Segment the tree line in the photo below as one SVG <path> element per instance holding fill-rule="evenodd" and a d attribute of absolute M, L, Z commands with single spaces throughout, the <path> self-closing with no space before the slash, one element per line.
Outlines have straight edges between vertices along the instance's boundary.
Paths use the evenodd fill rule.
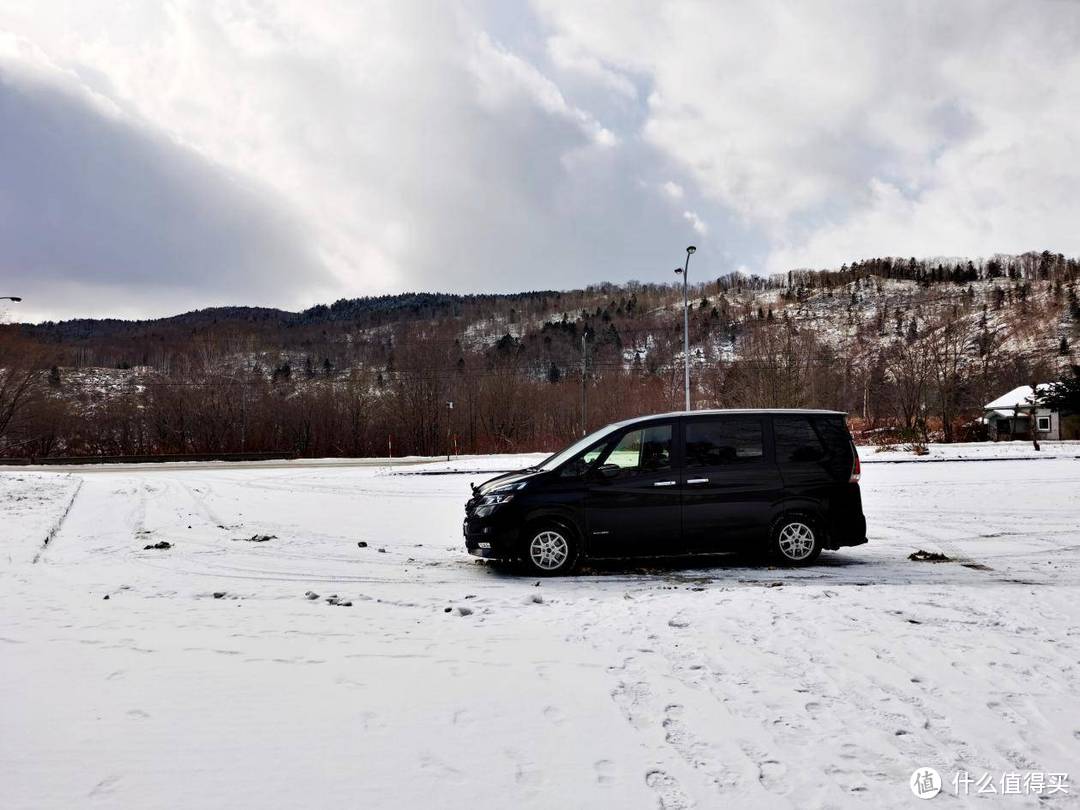
<path fill-rule="evenodd" d="M 312 457 L 505 452 L 555 449 L 582 433 L 621 418 L 682 408 L 681 289 L 633 283 L 511 296 L 407 296 L 340 303 L 293 316 L 277 310 L 215 310 L 151 322 L 90 322 L 0 327 L 0 456 L 22 457 L 280 452 Z M 730 275 L 695 286 L 690 307 L 694 407 L 820 407 L 848 411 L 860 436 L 913 441 L 979 439 L 981 405 L 1016 385 L 1070 378 L 1080 326 L 1077 261 L 1048 253 L 976 263 L 881 260 L 854 263 L 837 271 L 800 271 L 770 279 Z"/>

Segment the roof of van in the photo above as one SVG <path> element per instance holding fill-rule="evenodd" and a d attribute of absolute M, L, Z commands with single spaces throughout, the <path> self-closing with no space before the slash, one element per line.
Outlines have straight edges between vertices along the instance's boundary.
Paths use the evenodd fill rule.
<path fill-rule="evenodd" d="M 704 409 L 700 410 L 678 411 L 654 414 L 648 414 L 623 420 L 615 424 L 624 425 L 647 419 L 695 416 L 730 415 L 758 415 L 769 414 L 788 415 L 847 416 L 846 412 L 830 410 L 810 409 Z"/>

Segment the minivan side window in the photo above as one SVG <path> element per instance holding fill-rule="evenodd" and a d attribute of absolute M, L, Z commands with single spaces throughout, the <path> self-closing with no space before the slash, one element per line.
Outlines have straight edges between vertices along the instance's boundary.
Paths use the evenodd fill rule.
<path fill-rule="evenodd" d="M 686 467 L 708 467 L 757 461 L 763 457 L 762 425 L 760 419 L 745 417 L 731 417 L 733 418 L 686 420 L 685 428 Z"/>
<path fill-rule="evenodd" d="M 825 449 L 815 429 L 807 418 L 795 416 L 776 416 L 773 421 L 777 462 L 781 464 L 796 462 L 815 462 L 824 459 L 826 454 Z"/>
<path fill-rule="evenodd" d="M 650 472 L 671 469 L 672 424 L 651 426 L 626 432 L 603 461 L 602 468 L 609 474 L 614 472 L 620 476 L 643 472 Z"/>
<path fill-rule="evenodd" d="M 597 459 L 606 451 L 611 442 L 602 442 L 580 453 L 563 466 L 559 474 L 561 478 L 577 478 L 583 476 Z"/>

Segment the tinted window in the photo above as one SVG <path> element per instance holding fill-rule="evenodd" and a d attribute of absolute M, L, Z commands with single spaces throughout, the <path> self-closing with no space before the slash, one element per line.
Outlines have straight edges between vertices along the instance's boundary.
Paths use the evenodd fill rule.
<path fill-rule="evenodd" d="M 610 443 L 601 443 L 581 453 L 563 466 L 559 474 L 563 478 L 575 478 L 584 475 L 593 464 L 607 449 Z"/>
<path fill-rule="evenodd" d="M 648 472 L 669 469 L 671 464 L 672 425 L 667 424 L 648 427 L 626 433 L 617 443 L 604 461 L 602 466 L 609 471 L 617 470 L 622 475 L 640 472 Z"/>
<path fill-rule="evenodd" d="M 844 457 L 850 456 L 851 450 L 851 438 L 843 417 L 820 417 L 813 420 L 821 438 L 824 442 L 829 452 Z"/>
<path fill-rule="evenodd" d="M 779 463 L 802 462 L 813 462 L 822 460 L 825 456 L 825 449 L 811 422 L 805 417 L 779 417 L 774 417 L 774 431 L 776 447 L 776 458 Z"/>
<path fill-rule="evenodd" d="M 753 418 L 727 418 L 729 419 L 688 420 L 685 424 L 686 466 L 691 467 L 701 467 L 743 463 L 758 460 L 763 456 L 763 445 L 761 421 Z"/>

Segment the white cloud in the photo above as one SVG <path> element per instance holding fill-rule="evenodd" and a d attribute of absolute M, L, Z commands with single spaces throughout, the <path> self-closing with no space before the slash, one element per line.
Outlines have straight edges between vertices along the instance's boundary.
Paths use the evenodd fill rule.
<path fill-rule="evenodd" d="M 552 63 L 561 70 L 578 74 L 587 79 L 629 101 L 635 100 L 638 94 L 636 86 L 630 78 L 602 63 L 598 58 L 583 51 L 569 37 L 553 36 L 547 40 L 547 50 Z"/>
<path fill-rule="evenodd" d="M 688 174 L 701 194 L 763 232 L 771 270 L 891 252 L 941 254 L 1034 248 L 1080 252 L 1080 231 L 1066 224 L 1080 215 L 1075 189 L 1080 147 L 1080 4 L 1044 2 L 1019 5 L 1000 0 L 941 4 L 841 3 L 642 2 L 631 8 L 617 1 L 535 0 L 543 21 L 566 46 L 616 69 L 648 75 L 652 84 L 642 136 Z"/>
<path fill-rule="evenodd" d="M 301 292 L 250 272 L 250 293 L 238 294 L 208 280 L 191 291 L 206 302 L 260 300 L 294 308 L 335 297 L 416 289 L 509 290 L 538 285 L 581 283 L 581 267 L 598 268 L 598 259 L 649 254 L 645 234 L 673 226 L 623 203 L 623 223 L 657 223 L 637 229 L 618 248 L 608 232 L 611 207 L 597 200 L 633 198 L 631 172 L 616 167 L 620 138 L 588 111 L 568 102 L 556 84 L 530 62 L 497 43 L 467 5 L 324 2 L 316 9 L 301 0 L 239 5 L 205 1 L 130 9 L 100 0 L 77 4 L 12 2 L 0 9 L 0 30 L 16 31 L 64 72 L 66 80 L 224 172 L 261 188 L 264 200 L 293 212 L 302 226 L 284 257 L 302 253 L 315 257 L 314 269 L 297 264 L 293 278 L 311 281 Z M 131 272 L 140 264 L 145 285 L 155 284 L 150 268 L 166 246 L 149 238 L 138 241 L 144 254 L 125 258 Z M 83 296 L 62 304 L 52 296 L 54 311 L 66 315 L 87 302 Z M 23 182 L 64 186 L 65 178 L 40 176 Z M 20 52 L 9 63 L 23 70 L 30 59 Z M 69 266 L 69 275 L 86 283 L 89 274 Z M 156 312 L 179 305 L 173 296 L 162 307 L 144 308 Z M 110 233 L 109 241 L 129 240 L 130 234 Z M 17 271 L 0 267 L 0 281 Z M 67 149 L 62 133 L 54 149 Z M 601 233 L 608 244 L 590 244 Z"/>
<path fill-rule="evenodd" d="M 303 229 L 294 212 L 256 180 L 231 172 L 164 134 L 79 82 L 77 77 L 51 63 L 42 51 L 24 40 L 8 35 L 0 36 L 0 150 L 0 280 L 27 300 L 18 315 L 35 318 L 100 311 L 131 315 L 228 302 L 223 296 L 265 304 L 271 291 L 278 296 L 296 295 L 305 287 L 326 289 L 327 275 L 303 237 Z"/>
<path fill-rule="evenodd" d="M 511 107 L 520 103 L 522 94 L 546 112 L 574 124 L 597 145 L 607 147 L 616 145 L 617 139 L 614 133 L 604 127 L 589 113 L 568 103 L 556 84 L 523 59 L 492 42 L 488 35 L 482 33 L 477 36 L 471 56 L 470 66 L 482 103 L 494 109 Z"/>
<path fill-rule="evenodd" d="M 114 301 L 117 279 L 142 293 L 124 298 L 144 313 L 197 302 L 260 302 L 296 307 L 335 297 L 411 289 L 505 290 L 661 275 L 691 229 L 697 234 L 699 264 L 718 274 L 739 265 L 772 269 L 840 262 L 883 253 L 951 255 L 1040 248 L 1080 254 L 1080 206 L 1075 195 L 1080 169 L 1080 4 L 959 0 L 945 4 L 765 3 L 626 0 L 534 0 L 530 7 L 462 0 L 424 4 L 347 0 L 280 0 L 118 4 L 104 0 L 4 0 L 0 19 L 0 96 L 20 110 L 0 127 L 0 203 L 10 215 L 1 248 L 30 264 L 0 264 L 0 282 L 46 278 L 53 313 L 71 313 L 93 301 Z M 144 176 L 190 227 L 139 216 L 147 190 L 134 182 L 116 183 L 94 227 L 56 229 L 41 212 L 81 181 L 96 153 L 96 134 L 120 176 Z M 44 246 L 59 232 L 69 249 L 43 260 Z M 65 216 L 78 222 L 87 209 L 70 205 Z M 167 281 L 156 269 L 175 255 Z M 108 182 L 91 171 L 95 189 Z"/>
<path fill-rule="evenodd" d="M 690 223 L 694 231 L 701 236 L 705 236 L 708 232 L 708 228 L 705 222 L 694 212 L 689 210 L 683 211 L 683 218 Z"/>
<path fill-rule="evenodd" d="M 683 199 L 685 192 L 682 186 L 675 182 L 668 180 L 661 187 L 664 193 L 673 200 L 679 200 Z"/>

